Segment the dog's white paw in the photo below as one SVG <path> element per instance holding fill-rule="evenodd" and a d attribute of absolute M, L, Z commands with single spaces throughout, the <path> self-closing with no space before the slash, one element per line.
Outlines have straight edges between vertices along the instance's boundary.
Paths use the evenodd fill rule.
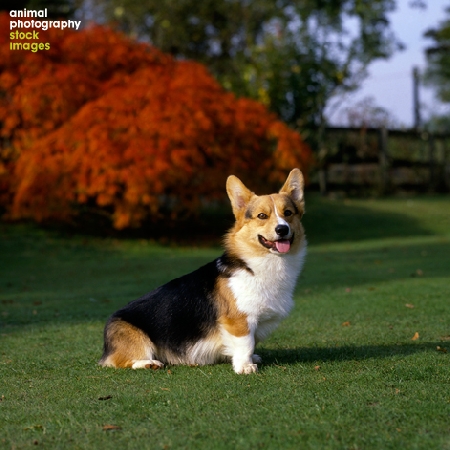
<path fill-rule="evenodd" d="M 133 363 L 132 368 L 133 369 L 148 369 L 157 370 L 165 366 L 164 365 L 163 363 L 157 360 L 138 360 Z"/>
<path fill-rule="evenodd" d="M 256 373 L 258 369 L 257 368 L 257 364 L 249 363 L 245 364 L 243 364 L 243 365 L 239 367 L 235 367 L 235 369 L 234 369 L 237 374 L 247 374 Z"/>
<path fill-rule="evenodd" d="M 252 358 L 252 362 L 255 364 L 257 364 L 262 363 L 262 359 L 259 355 L 255 354 L 253 354 L 251 358 Z"/>
<path fill-rule="evenodd" d="M 242 373 L 247 374 L 256 373 L 258 369 L 257 368 L 257 364 L 246 364 L 244 367 L 244 372 Z"/>

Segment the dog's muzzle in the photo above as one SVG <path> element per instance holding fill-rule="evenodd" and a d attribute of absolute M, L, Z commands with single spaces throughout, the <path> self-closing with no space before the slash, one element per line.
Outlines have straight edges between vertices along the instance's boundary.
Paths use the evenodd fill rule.
<path fill-rule="evenodd" d="M 287 253 L 288 253 L 290 249 L 294 239 L 294 233 L 291 238 L 289 240 L 287 239 L 279 239 L 274 241 L 270 241 L 265 238 L 261 235 L 258 235 L 258 239 L 261 244 L 262 245 L 266 248 L 277 252 L 282 254 Z"/>

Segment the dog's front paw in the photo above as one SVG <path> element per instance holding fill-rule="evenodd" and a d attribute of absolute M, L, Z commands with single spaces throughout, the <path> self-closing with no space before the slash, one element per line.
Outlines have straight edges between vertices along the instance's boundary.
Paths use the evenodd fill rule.
<path fill-rule="evenodd" d="M 256 373 L 258 369 L 257 368 L 257 364 L 250 363 L 246 363 L 239 367 L 235 367 L 234 369 L 237 374 L 247 374 Z"/>
<path fill-rule="evenodd" d="M 247 374 L 256 373 L 258 371 L 257 364 L 248 364 L 244 366 L 244 372 L 242 373 Z"/>

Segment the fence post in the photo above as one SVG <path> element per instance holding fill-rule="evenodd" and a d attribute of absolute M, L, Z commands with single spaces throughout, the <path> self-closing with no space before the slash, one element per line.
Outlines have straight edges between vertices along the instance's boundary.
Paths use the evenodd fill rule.
<path fill-rule="evenodd" d="M 435 151 L 435 144 L 434 137 L 430 132 L 428 135 L 428 149 L 429 171 L 429 183 L 428 190 L 429 192 L 433 192 L 435 190 L 437 182 L 436 178 L 435 167 L 434 157 Z"/>
<path fill-rule="evenodd" d="M 442 141 L 443 149 L 443 176 L 444 186 L 447 191 L 450 191 L 450 161 L 449 154 L 450 154 L 448 145 L 448 141 L 445 135 Z"/>
<path fill-rule="evenodd" d="M 387 149 L 388 133 L 387 128 L 383 126 L 379 131 L 379 159 L 380 181 L 380 194 L 384 195 L 387 191 L 388 182 L 387 159 Z"/>
<path fill-rule="evenodd" d="M 325 165 L 321 166 L 318 173 L 319 179 L 319 183 L 320 191 L 322 195 L 326 195 L 327 193 L 327 169 Z"/>

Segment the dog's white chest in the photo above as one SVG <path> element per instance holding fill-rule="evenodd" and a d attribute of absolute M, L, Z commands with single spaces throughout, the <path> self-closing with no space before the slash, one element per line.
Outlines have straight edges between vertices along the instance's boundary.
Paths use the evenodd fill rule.
<path fill-rule="evenodd" d="M 237 308 L 247 315 L 249 324 L 257 325 L 264 322 L 278 321 L 287 316 L 293 305 L 292 297 L 296 282 L 301 269 L 306 251 L 306 244 L 298 254 L 294 254 L 282 256 L 274 255 L 254 258 L 245 261 L 254 273 L 252 274 L 244 270 L 238 271 L 229 281 L 229 285 L 235 297 Z"/>

